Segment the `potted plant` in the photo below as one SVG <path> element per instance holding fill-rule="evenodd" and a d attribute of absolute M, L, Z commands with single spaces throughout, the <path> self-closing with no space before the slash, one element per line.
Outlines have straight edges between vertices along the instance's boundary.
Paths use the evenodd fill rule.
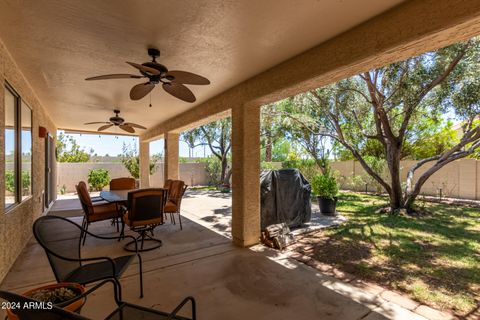
<path fill-rule="evenodd" d="M 317 196 L 317 200 L 320 208 L 320 212 L 325 215 L 333 216 L 336 212 L 336 207 L 338 191 L 338 185 L 335 178 L 330 174 L 323 175 L 319 174 L 314 176 L 311 183 L 313 193 Z"/>
<path fill-rule="evenodd" d="M 60 306 L 64 309 L 73 312 L 79 312 L 87 299 L 84 297 L 66 305 L 65 302 L 74 299 L 85 292 L 85 287 L 77 283 L 63 282 L 65 283 L 60 283 L 44 286 L 30 290 L 22 294 L 24 296 L 44 303 L 48 307 L 49 304 Z M 6 309 L 9 320 L 18 320 L 19 318 L 10 309 Z"/>
<path fill-rule="evenodd" d="M 221 193 L 230 193 L 231 189 L 231 187 L 229 183 L 225 183 L 221 185 L 220 188 Z"/>

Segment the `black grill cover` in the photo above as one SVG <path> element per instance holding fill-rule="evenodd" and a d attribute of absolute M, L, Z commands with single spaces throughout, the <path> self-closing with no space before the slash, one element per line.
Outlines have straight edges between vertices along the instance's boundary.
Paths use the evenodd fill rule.
<path fill-rule="evenodd" d="M 290 228 L 300 226 L 304 223 L 309 222 L 311 218 L 311 203 L 310 199 L 311 189 L 309 182 L 304 177 L 297 169 L 284 169 L 278 170 L 265 171 L 261 173 L 260 181 L 261 187 L 261 229 L 263 230 L 270 225 L 285 222 Z"/>

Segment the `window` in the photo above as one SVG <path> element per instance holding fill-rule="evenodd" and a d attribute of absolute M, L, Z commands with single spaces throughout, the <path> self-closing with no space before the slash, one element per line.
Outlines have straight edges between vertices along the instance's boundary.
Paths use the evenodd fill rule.
<path fill-rule="evenodd" d="M 21 162 L 21 172 L 22 200 L 23 200 L 32 195 L 31 183 L 32 181 L 32 116 L 32 112 L 29 106 L 22 100 L 21 107 Z"/>
<path fill-rule="evenodd" d="M 17 184 L 16 169 L 17 166 L 16 161 L 16 141 L 15 132 L 17 101 L 17 97 L 9 90 L 5 88 L 5 207 L 8 208 L 17 202 L 16 195 Z"/>
<path fill-rule="evenodd" d="M 11 87 L 7 85 L 5 89 L 5 208 L 9 208 L 31 196 L 32 192 L 32 173 L 32 112 L 30 108 Z"/>

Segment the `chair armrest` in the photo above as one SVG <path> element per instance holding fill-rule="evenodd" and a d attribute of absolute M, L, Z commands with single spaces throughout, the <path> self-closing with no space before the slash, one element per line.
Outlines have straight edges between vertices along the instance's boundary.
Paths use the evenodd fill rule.
<path fill-rule="evenodd" d="M 98 203 L 101 201 L 98 201 L 94 203 L 92 203 L 92 206 L 94 209 L 98 207 L 106 206 L 110 206 L 114 204 L 114 203 L 107 202 L 104 200 L 103 199 L 102 203 Z"/>
<path fill-rule="evenodd" d="M 176 318 L 176 315 L 183 307 L 186 303 L 190 301 L 191 302 L 192 314 L 192 320 L 196 320 L 196 305 L 195 300 L 193 297 L 189 296 L 190 297 L 186 297 L 168 316 L 167 320 L 174 319 L 175 316 Z"/>

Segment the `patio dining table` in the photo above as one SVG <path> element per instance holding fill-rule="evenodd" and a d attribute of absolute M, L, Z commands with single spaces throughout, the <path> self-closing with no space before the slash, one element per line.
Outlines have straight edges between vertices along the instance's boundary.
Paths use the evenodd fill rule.
<path fill-rule="evenodd" d="M 132 191 L 139 190 L 137 189 L 128 189 L 126 190 L 119 190 L 101 191 L 100 193 L 100 197 L 106 201 L 112 203 L 127 202 L 128 198 L 128 193 Z"/>

